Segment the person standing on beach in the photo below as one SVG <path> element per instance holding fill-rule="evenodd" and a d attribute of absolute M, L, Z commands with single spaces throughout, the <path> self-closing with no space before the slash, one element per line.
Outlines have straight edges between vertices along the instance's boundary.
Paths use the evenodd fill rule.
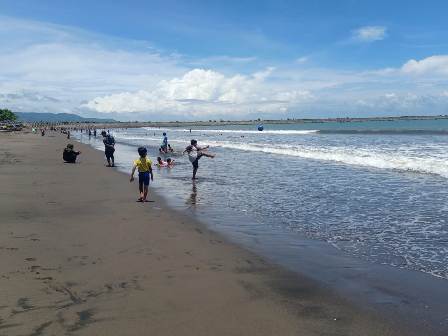
<path fill-rule="evenodd" d="M 209 147 L 210 146 L 200 147 L 197 144 L 197 140 L 193 139 L 191 141 L 191 145 L 187 146 L 183 153 L 183 154 L 187 153 L 190 161 L 192 164 L 193 168 L 193 172 L 192 179 L 196 181 L 196 174 L 199 167 L 199 159 L 203 156 L 210 157 L 208 158 L 213 158 L 216 156 L 205 152 Z"/>
<path fill-rule="evenodd" d="M 137 202 L 148 202 L 147 198 L 148 192 L 148 187 L 151 179 L 152 182 L 153 180 L 152 162 L 147 156 L 147 149 L 144 147 L 138 147 L 139 159 L 136 160 L 135 159 L 131 174 L 130 182 L 134 182 L 134 174 L 136 169 L 138 169 L 139 177 L 139 188 L 140 196 Z"/>
<path fill-rule="evenodd" d="M 108 163 L 108 167 L 114 167 L 114 155 L 115 147 L 114 149 L 115 143 L 115 141 L 112 135 L 106 133 L 106 131 L 102 131 L 101 133 L 103 137 L 103 142 L 105 146 L 105 155 Z"/>

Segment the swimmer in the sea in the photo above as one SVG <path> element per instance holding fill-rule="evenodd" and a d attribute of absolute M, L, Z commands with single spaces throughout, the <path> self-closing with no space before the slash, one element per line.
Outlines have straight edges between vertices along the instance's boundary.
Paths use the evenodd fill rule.
<path fill-rule="evenodd" d="M 170 158 L 168 158 L 165 162 L 161 157 L 157 157 L 157 161 L 156 165 L 159 167 L 173 167 L 174 165 L 174 160 L 173 160 Z"/>
<path fill-rule="evenodd" d="M 157 157 L 157 161 L 156 165 L 159 167 L 164 167 L 168 166 L 168 165 L 167 161 L 162 160 L 162 158 L 161 157 Z"/>

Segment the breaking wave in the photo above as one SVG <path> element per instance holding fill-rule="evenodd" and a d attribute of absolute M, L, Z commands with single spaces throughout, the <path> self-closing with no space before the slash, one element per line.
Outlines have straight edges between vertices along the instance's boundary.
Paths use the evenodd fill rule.
<path fill-rule="evenodd" d="M 406 156 L 396 152 L 391 153 L 377 152 L 365 149 L 360 149 L 325 147 L 312 147 L 283 145 L 273 146 L 270 144 L 259 144 L 251 143 L 247 144 L 226 142 L 208 141 L 206 143 L 212 146 L 247 151 L 292 156 L 309 159 L 336 162 L 351 165 L 369 167 L 380 169 L 389 169 L 410 172 L 428 174 L 433 174 L 448 178 L 448 162 L 445 158 L 425 157 L 418 157 Z"/>

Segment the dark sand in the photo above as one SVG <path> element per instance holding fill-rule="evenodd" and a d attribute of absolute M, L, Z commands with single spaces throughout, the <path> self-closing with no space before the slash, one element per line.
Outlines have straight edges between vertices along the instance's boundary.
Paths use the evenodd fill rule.
<path fill-rule="evenodd" d="M 376 335 L 424 335 L 417 332 L 411 332 L 402 325 L 375 315 L 366 308 L 362 310 L 305 278 L 286 271 L 226 241 L 200 224 L 168 208 L 158 196 L 151 194 L 152 203 L 136 203 L 138 185 L 129 183 L 128 176 L 106 167 L 101 153 L 85 145 L 75 144 L 82 152 L 79 165 L 63 164 L 61 153 L 67 142 L 61 135 L 50 132 L 47 136 L 28 134 L 0 134 L 0 335 L 242 335 Z"/>

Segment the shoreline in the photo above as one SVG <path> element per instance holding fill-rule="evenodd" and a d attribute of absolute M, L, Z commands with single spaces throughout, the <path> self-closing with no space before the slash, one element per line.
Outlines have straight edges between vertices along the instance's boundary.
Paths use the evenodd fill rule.
<path fill-rule="evenodd" d="M 358 305 L 371 307 L 377 312 L 394 316 L 399 320 L 406 321 L 405 324 L 438 326 L 430 335 L 443 334 L 448 330 L 447 315 L 448 304 L 443 298 L 448 296 L 448 284 L 446 279 L 435 277 L 427 273 L 384 265 L 347 255 L 322 241 L 314 241 L 297 234 L 273 230 L 264 230 L 255 223 L 253 231 L 249 227 L 250 218 L 237 214 L 230 215 L 227 210 L 209 204 L 204 207 L 198 204 L 197 209 L 190 210 L 189 205 L 185 206 L 185 200 L 169 194 L 165 196 L 163 187 L 157 186 L 157 190 L 171 208 L 175 208 L 201 222 L 238 245 L 266 258 L 271 262 L 315 281 L 319 285 L 334 291 Z M 120 147 L 119 163 L 121 157 L 133 147 L 126 145 L 127 149 Z M 235 227 L 232 223 L 242 223 L 241 227 Z M 97 148 L 89 139 L 89 145 Z"/>
<path fill-rule="evenodd" d="M 228 335 L 254 334 L 259 335 L 312 335 L 328 333 L 335 335 L 420 335 L 412 326 L 397 325 L 391 316 L 389 321 L 366 308 L 361 309 L 328 290 L 317 286 L 316 282 L 275 265 L 207 229 L 200 223 L 170 209 L 159 195 L 150 194 L 155 202 L 143 205 L 133 202 L 137 194 L 135 183 L 131 185 L 121 172 L 103 167 L 102 153 L 77 141 L 76 147 L 82 151 L 79 164 L 69 165 L 61 163 L 60 153 L 68 140 L 59 134 L 50 131 L 46 137 L 30 134 L 0 134 L 4 152 L 0 153 L 0 179 L 4 190 L 0 193 L 2 217 L 0 252 L 2 256 L 1 294 L 5 299 L 0 309 L 0 330 L 12 335 L 36 332 L 68 333 L 76 331 L 80 334 L 139 335 L 150 330 L 155 334 Z"/>

